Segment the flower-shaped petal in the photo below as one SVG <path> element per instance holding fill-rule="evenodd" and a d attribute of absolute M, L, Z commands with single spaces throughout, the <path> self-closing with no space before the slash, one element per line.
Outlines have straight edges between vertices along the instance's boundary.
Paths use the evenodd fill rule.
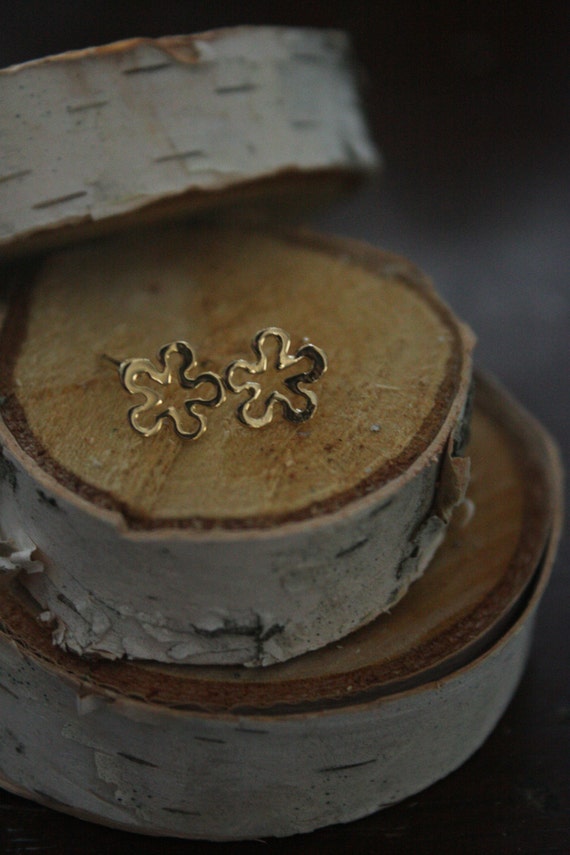
<path fill-rule="evenodd" d="M 327 369 L 327 359 L 323 350 L 315 345 L 308 343 L 300 347 L 294 355 L 288 353 L 292 342 L 287 332 L 277 327 L 269 327 L 258 332 L 253 339 L 251 346 L 255 356 L 255 361 L 240 359 L 233 361 L 227 368 L 225 374 L 225 382 L 228 389 L 235 393 L 248 392 L 248 398 L 238 407 L 237 414 L 241 422 L 253 428 L 263 427 L 272 421 L 275 403 L 282 405 L 284 417 L 293 422 L 303 422 L 311 418 L 317 408 L 317 396 L 313 390 L 302 388 L 303 384 L 312 384 L 323 375 Z M 259 416 L 253 416 L 252 409 L 262 396 L 262 385 L 252 378 L 268 371 L 268 357 L 265 346 L 268 337 L 273 337 L 277 340 L 279 347 L 276 367 L 278 371 L 286 371 L 292 367 L 299 366 L 303 360 L 309 360 L 312 366 L 309 370 L 296 373 L 283 378 L 283 384 L 293 395 L 303 398 L 305 402 L 302 408 L 295 407 L 287 394 L 277 389 L 273 390 L 262 403 L 264 412 Z M 240 382 L 239 372 L 244 372 L 250 377 Z"/>
<path fill-rule="evenodd" d="M 159 369 L 147 358 L 136 358 L 124 360 L 119 367 L 120 378 L 125 389 L 132 394 L 142 394 L 145 400 L 128 411 L 129 422 L 134 429 L 145 436 L 153 436 L 161 430 L 165 420 L 170 418 L 177 434 L 183 438 L 197 439 L 206 431 L 206 422 L 204 414 L 196 410 L 196 406 L 217 407 L 224 399 L 225 395 L 221 378 L 213 372 L 202 372 L 195 377 L 191 376 L 197 365 L 192 349 L 187 342 L 177 341 L 163 346 L 158 353 Z M 190 391 L 184 397 L 183 412 L 176 406 L 165 402 L 167 387 L 176 386 Z M 154 385 L 150 386 L 140 380 L 146 375 Z M 206 394 L 204 389 L 198 394 L 198 387 L 209 387 L 211 394 Z M 178 357 L 175 364 L 174 355 Z"/>

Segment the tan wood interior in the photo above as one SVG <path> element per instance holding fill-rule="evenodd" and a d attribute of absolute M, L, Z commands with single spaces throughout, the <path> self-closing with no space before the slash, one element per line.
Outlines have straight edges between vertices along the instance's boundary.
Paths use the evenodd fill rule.
<path fill-rule="evenodd" d="M 39 268 L 28 289 L 20 287 L 7 319 L 0 353 L 8 401 L 2 412 L 19 441 L 34 454 L 50 460 L 59 479 L 89 485 L 89 497 L 104 495 L 132 517 L 156 521 L 185 518 L 212 518 L 222 522 L 310 514 L 323 505 L 363 492 L 405 471 L 436 436 L 457 391 L 465 347 L 452 314 L 442 306 L 414 268 L 396 257 L 349 242 L 239 230 L 179 226 L 100 241 L 52 254 Z M 284 420 L 278 409 L 271 425 L 257 431 L 240 424 L 234 413 L 245 396 L 228 393 L 226 402 L 216 410 L 205 410 L 208 432 L 196 441 L 180 439 L 167 423 L 156 437 L 145 438 L 129 427 L 127 412 L 137 401 L 122 388 L 117 369 L 107 358 L 155 357 L 161 345 L 181 338 L 196 350 L 200 369 L 219 372 L 234 358 L 253 358 L 250 343 L 254 333 L 267 326 L 278 326 L 290 333 L 294 350 L 308 340 L 326 351 L 329 371 L 312 387 L 320 399 L 314 419 L 298 425 Z"/>

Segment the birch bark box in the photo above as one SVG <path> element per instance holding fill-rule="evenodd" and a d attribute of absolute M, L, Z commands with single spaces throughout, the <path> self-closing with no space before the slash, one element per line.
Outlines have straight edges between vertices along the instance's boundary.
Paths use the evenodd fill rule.
<path fill-rule="evenodd" d="M 475 469 L 467 500 L 473 337 L 410 262 L 360 243 L 276 226 L 277 221 L 329 200 L 376 169 L 377 157 L 362 120 L 345 40 L 338 32 L 240 28 L 197 36 L 127 42 L 56 57 L 1 71 L 0 256 L 2 260 L 0 524 L 2 535 L 0 724 L 4 729 L 0 766 L 5 786 L 51 805 L 133 831 L 219 839 L 288 834 L 359 817 L 425 787 L 466 759 L 490 731 L 514 690 L 528 649 L 532 613 L 547 577 L 559 528 L 557 459 L 548 437 L 502 393 L 481 380 L 471 445 Z M 154 409 L 144 426 L 162 428 L 149 438 L 134 431 L 127 418 L 134 401 L 120 383 L 130 359 L 173 360 L 173 375 L 182 379 L 180 346 L 157 355 L 163 344 L 191 344 L 194 374 L 220 377 L 218 406 L 185 408 L 185 384 L 169 402 L 181 428 L 208 425 L 196 441 L 183 438 Z M 268 360 L 263 395 L 280 388 L 271 423 L 256 431 L 238 418 L 249 393 L 232 385 L 230 366 L 257 361 L 251 339 L 265 329 L 255 346 Z M 284 385 L 277 366 L 285 354 L 306 379 Z"/>
<path fill-rule="evenodd" d="M 462 498 L 468 464 L 459 457 L 471 372 L 471 335 L 442 303 L 424 277 L 404 260 L 351 242 L 248 228 L 199 227 L 194 223 L 127 232 L 45 254 L 34 268 L 17 266 L 2 336 L 3 452 L 19 490 L 4 489 L 1 514 L 17 550 L 33 544 L 37 573 L 24 575 L 26 588 L 43 607 L 57 642 L 75 652 L 176 662 L 269 665 L 334 641 L 393 606 L 425 567 L 442 538 L 453 504 Z M 4 173 L 6 254 L 113 228 L 119 215 L 150 217 L 183 204 L 186 210 L 269 193 L 266 206 L 291 189 L 305 200 L 314 181 L 327 192 L 375 166 L 375 156 L 360 118 L 343 38 L 333 33 L 245 29 L 191 39 L 128 43 L 103 51 L 69 55 L 6 71 L 2 82 L 17 108 L 25 94 L 33 105 L 15 127 Z M 220 372 L 235 359 L 254 359 L 249 343 L 257 331 L 277 327 L 290 333 L 292 353 L 305 353 L 312 344 L 328 353 L 330 368 L 319 382 L 319 408 L 313 420 L 291 424 L 276 410 L 272 424 L 256 432 L 235 418 L 245 396 L 229 393 L 223 406 L 207 412 L 208 432 L 195 443 L 181 440 L 167 427 L 150 439 L 136 435 L 127 422 L 130 403 L 113 365 L 129 357 L 153 358 L 164 343 L 188 340 L 200 360 L 196 370 Z M 22 145 L 32 116 L 46 123 L 38 148 Z M 279 341 L 271 335 L 265 345 L 273 365 Z M 50 174 L 57 151 L 63 151 L 62 169 Z M 289 390 L 294 407 L 302 406 L 302 396 Z"/>
<path fill-rule="evenodd" d="M 184 666 L 90 659 L 67 653 L 52 644 L 37 617 L 40 610 L 13 576 L 5 576 L 0 589 L 0 695 L 3 737 L 0 743 L 0 779 L 6 788 L 57 809 L 123 829 L 151 834 L 226 840 L 293 834 L 360 817 L 407 797 L 455 769 L 481 745 L 505 709 L 519 681 L 529 649 L 534 614 L 550 573 L 561 526 L 561 480 L 557 453 L 545 432 L 501 390 L 479 378 L 471 445 L 473 473 L 467 497 L 476 509 L 474 515 L 455 514 L 448 536 L 429 569 L 395 609 L 341 642 L 268 668 Z"/>

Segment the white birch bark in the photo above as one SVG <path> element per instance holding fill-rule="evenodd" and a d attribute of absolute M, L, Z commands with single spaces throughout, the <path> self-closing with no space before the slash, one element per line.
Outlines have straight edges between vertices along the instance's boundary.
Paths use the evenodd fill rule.
<path fill-rule="evenodd" d="M 491 429 L 478 451 L 477 507 L 463 536 L 443 547 L 451 557 L 445 572 L 456 580 L 475 552 L 481 565 L 491 562 L 503 529 L 514 535 L 515 553 L 507 549 L 497 567 L 493 590 L 505 591 L 510 575 L 519 580 L 515 615 L 497 637 L 496 626 L 505 612 L 512 615 L 510 595 L 498 598 L 480 626 L 475 647 L 464 648 L 461 630 L 452 632 L 448 643 L 428 670 L 417 671 L 417 642 L 411 644 L 404 691 L 374 678 L 376 665 L 370 660 L 366 692 L 352 692 L 366 663 L 359 659 L 359 636 L 344 642 L 353 649 L 356 670 L 343 672 L 334 696 L 311 689 L 322 673 L 311 654 L 296 661 L 297 674 L 306 677 L 303 689 L 290 688 L 283 679 L 266 686 L 263 701 L 245 708 L 230 700 L 220 701 L 219 688 L 233 692 L 225 669 L 206 678 L 210 701 L 198 703 L 185 681 L 200 679 L 201 670 L 125 663 L 118 672 L 113 663 L 92 663 L 51 648 L 27 601 L 14 594 L 13 579 L 0 582 L 0 780 L 5 787 L 47 805 L 101 823 L 141 833 L 222 840 L 288 835 L 358 818 L 410 796 L 457 768 L 479 747 L 500 718 L 520 679 L 530 644 L 534 614 L 548 581 L 562 525 L 562 478 L 557 450 L 542 429 L 504 394 L 484 383 L 482 391 Z M 495 467 L 492 462 L 507 440 L 510 461 Z M 466 626 L 465 607 L 456 600 L 455 627 Z M 31 555 L 25 549 L 14 560 L 34 571 Z M 256 673 L 243 670 L 235 685 L 256 681 Z M 409 636 L 405 622 L 399 624 L 404 646 Z M 410 607 L 408 621 L 418 620 L 416 610 Z M 534 531 L 532 543 L 524 543 L 529 529 Z M 171 681 L 169 689 L 161 688 L 161 677 Z M 471 587 L 473 579 L 464 576 L 464 586 Z M 385 633 L 378 622 L 372 632 Z M 6 543 L 1 553 L 8 564 Z M 442 581 L 442 592 L 451 588 Z"/>
<path fill-rule="evenodd" d="M 148 219 L 222 204 L 227 193 L 241 188 L 239 197 L 230 196 L 241 211 L 252 198 L 272 191 L 299 209 L 318 190 L 338 190 L 351 179 L 375 169 L 379 159 L 363 122 L 346 36 L 340 32 L 268 27 L 240 27 L 191 36 L 130 40 L 105 47 L 73 52 L 8 68 L 0 73 L 0 252 L 24 252 L 53 241 L 75 240 L 80 236 L 129 222 L 128 214 Z M 311 178 L 304 191 L 296 184 L 296 196 L 290 192 L 291 179 Z"/>
<path fill-rule="evenodd" d="M 404 693 L 320 713 L 277 715 L 202 714 L 174 710 L 94 691 L 71 684 L 64 671 L 46 667 L 24 648 L 3 638 L 0 644 L 2 735 L 0 743 L 0 780 L 5 787 L 47 805 L 101 823 L 145 834 L 226 840 L 290 835 L 365 816 L 414 794 L 457 768 L 481 745 L 503 713 L 519 681 L 530 644 L 535 602 L 495 647 L 473 663 L 445 678 Z"/>
<path fill-rule="evenodd" d="M 442 540 L 453 506 L 462 500 L 468 479 L 468 460 L 454 456 L 454 430 L 462 424 L 471 367 L 466 364 L 461 393 L 451 407 L 437 438 L 407 471 L 383 487 L 333 513 L 264 529 L 194 531 L 190 529 L 128 530 L 121 515 L 89 503 L 62 486 L 21 450 L 2 421 L 0 425 L 3 475 L 0 485 L 0 518 L 4 533 L 14 545 L 13 564 L 21 568 L 22 583 L 47 612 L 54 625 L 54 640 L 75 653 L 147 659 L 176 663 L 270 665 L 335 641 L 392 607 L 425 569 Z M 39 550 L 33 567 L 18 563 L 17 553 L 30 548 L 30 543 Z"/>

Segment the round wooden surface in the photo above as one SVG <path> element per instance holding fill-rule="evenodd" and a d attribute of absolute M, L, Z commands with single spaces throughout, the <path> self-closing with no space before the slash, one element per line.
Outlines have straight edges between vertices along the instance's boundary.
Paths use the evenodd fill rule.
<path fill-rule="evenodd" d="M 37 610 L 19 589 L 4 581 L 1 607 L 5 631 L 43 661 L 89 692 L 142 700 L 154 705 L 210 711 L 241 711 L 274 713 L 352 704 L 438 679 L 471 659 L 493 643 L 515 617 L 550 539 L 560 497 L 557 454 L 541 428 L 500 389 L 479 377 L 470 451 L 474 469 L 466 503 L 456 511 L 446 541 L 427 572 L 393 611 L 340 642 L 272 668 L 260 669 L 196 667 L 86 661 L 54 649 L 45 630 L 37 624 Z"/>
<path fill-rule="evenodd" d="M 159 525 L 174 520 L 209 520 L 225 526 L 239 524 L 265 525 L 333 510 L 407 472 L 435 442 L 455 400 L 465 394 L 469 375 L 472 338 L 413 266 L 398 257 L 348 241 L 247 231 L 183 227 L 103 241 L 52 255 L 16 291 L 4 324 L 0 350 L 4 402 L 1 413 L 19 443 L 65 486 L 142 524 Z M 293 425 L 276 409 L 273 423 L 258 431 L 240 424 L 235 412 L 247 395 L 230 393 L 218 409 L 200 408 L 207 419 L 207 433 L 195 442 L 179 438 L 166 422 L 158 435 L 144 438 L 129 426 L 126 412 L 143 397 L 130 395 L 122 388 L 114 361 L 143 356 L 155 361 L 158 349 L 167 342 L 187 340 L 195 350 L 199 370 L 220 373 L 234 359 L 254 360 L 250 342 L 257 331 L 276 325 L 291 334 L 291 353 L 309 341 L 325 351 L 329 364 L 326 374 L 309 387 L 318 394 L 318 408 L 312 420 Z M 262 392 L 285 388 L 279 372 L 269 371 Z M 276 341 L 268 339 L 269 366 L 276 362 Z M 294 406 L 303 406 L 302 398 L 289 393 Z M 310 360 L 302 360 L 301 371 L 310 369 Z"/>

